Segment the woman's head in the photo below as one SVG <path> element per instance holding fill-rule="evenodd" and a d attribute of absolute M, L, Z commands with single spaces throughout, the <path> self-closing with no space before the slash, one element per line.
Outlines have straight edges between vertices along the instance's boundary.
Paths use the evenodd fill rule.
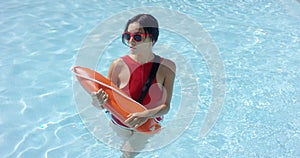
<path fill-rule="evenodd" d="M 140 14 L 133 17 L 134 18 L 129 19 L 125 27 L 124 32 L 129 32 L 130 26 L 137 25 L 139 26 L 139 33 L 143 33 L 145 36 L 142 37 L 149 38 L 152 43 L 152 45 L 154 45 L 158 39 L 159 34 L 158 23 L 157 21 L 152 15 L 148 14 Z M 126 43 L 126 42 L 123 35 L 122 40 L 122 41 L 125 45 Z M 133 33 L 135 32 L 130 32 Z"/>

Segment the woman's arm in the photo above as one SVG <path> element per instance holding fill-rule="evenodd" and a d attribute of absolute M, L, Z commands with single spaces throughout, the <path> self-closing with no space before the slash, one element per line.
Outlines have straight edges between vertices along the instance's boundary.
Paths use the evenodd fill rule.
<path fill-rule="evenodd" d="M 91 94 L 92 100 L 92 105 L 93 105 L 97 108 L 101 110 L 102 108 L 103 110 L 103 106 L 108 100 L 108 96 L 104 91 L 103 89 L 99 89 L 99 91 Z M 109 69 L 108 73 L 108 77 L 113 83 L 117 85 L 119 81 L 119 79 L 116 72 L 118 63 L 118 59 L 113 62 L 112 63 Z"/>
<path fill-rule="evenodd" d="M 118 75 L 120 74 L 121 66 L 122 66 L 120 61 L 123 60 L 119 58 L 119 59 L 114 60 L 110 66 L 109 70 L 108 71 L 108 77 L 111 81 L 114 84 L 119 87 L 120 81 L 119 77 Z"/>

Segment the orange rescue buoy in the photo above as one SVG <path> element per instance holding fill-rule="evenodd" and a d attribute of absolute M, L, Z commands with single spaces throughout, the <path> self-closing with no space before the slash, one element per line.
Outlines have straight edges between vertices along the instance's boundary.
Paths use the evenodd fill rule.
<path fill-rule="evenodd" d="M 101 87 L 108 95 L 108 99 L 107 103 L 102 106 L 109 111 L 113 115 L 124 124 L 125 121 L 130 113 L 141 112 L 145 111 L 146 109 L 145 107 L 128 96 L 108 79 L 99 73 L 90 69 L 84 67 L 76 66 L 72 68 L 72 69 L 82 87 L 90 94 L 93 92 L 97 92 Z M 154 118 L 150 118 L 147 122 L 140 126 L 134 129 L 135 131 L 149 134 L 153 134 L 158 132 L 161 128 L 161 127 Z"/>

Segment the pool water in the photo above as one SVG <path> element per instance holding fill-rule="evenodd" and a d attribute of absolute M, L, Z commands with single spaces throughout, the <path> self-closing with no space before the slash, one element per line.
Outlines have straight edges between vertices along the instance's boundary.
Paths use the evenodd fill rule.
<path fill-rule="evenodd" d="M 300 95 L 299 86 L 300 74 L 300 5 L 298 0 L 288 0 L 260 1 L 256 0 L 242 1 L 145 1 L 122 1 L 118 2 L 104 1 L 31 1 L 25 0 L 21 2 L 14 0 L 0 3 L 1 8 L 0 15 L 0 51 L 0 101 L 0 157 L 16 158 L 47 157 L 51 158 L 64 157 L 118 157 L 122 154 L 118 149 L 112 148 L 96 138 L 94 134 L 90 132 L 77 109 L 78 105 L 74 98 L 73 89 L 73 75 L 70 70 L 78 58 L 78 54 L 84 41 L 91 32 L 104 21 L 122 12 L 149 6 L 174 10 L 193 19 L 207 31 L 216 45 L 224 67 L 226 85 L 224 102 L 221 113 L 216 123 L 205 137 L 200 137 L 199 133 L 212 102 L 213 86 L 211 79 L 210 68 L 201 51 L 197 50 L 193 43 L 179 33 L 171 31 L 166 24 L 161 30 L 161 34 L 155 49 L 158 53 L 162 46 L 179 54 L 184 58 L 185 65 L 191 65 L 190 71 L 182 71 L 182 63 L 177 63 L 178 74 L 175 81 L 171 110 L 166 116 L 164 125 L 167 126 L 178 113 L 183 101 L 182 95 L 191 93 L 198 98 L 198 102 L 190 102 L 198 107 L 194 112 L 192 122 L 186 127 L 181 135 L 167 145 L 159 149 L 141 153 L 138 157 L 274 157 L 300 157 L 300 105 L 299 101 Z M 98 63 L 95 69 L 105 74 L 111 61 L 127 53 L 127 49 L 118 38 L 114 37 L 109 45 L 103 51 L 103 55 L 97 59 Z M 180 76 L 193 77 L 200 92 L 184 92 L 185 85 L 182 85 Z M 178 56 L 162 52 L 163 56 L 179 61 Z M 177 27 L 186 25 L 183 18 L 183 23 L 179 23 Z M 115 30 L 101 30 L 105 32 Z"/>

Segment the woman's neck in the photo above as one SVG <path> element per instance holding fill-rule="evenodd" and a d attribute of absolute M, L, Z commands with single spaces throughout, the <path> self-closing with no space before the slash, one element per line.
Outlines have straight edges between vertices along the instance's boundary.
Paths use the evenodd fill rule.
<path fill-rule="evenodd" d="M 130 54 L 130 57 L 139 63 L 143 64 L 148 62 L 154 59 L 154 55 L 155 56 L 153 52 L 151 51 L 147 52 L 146 52 L 138 54 Z"/>

